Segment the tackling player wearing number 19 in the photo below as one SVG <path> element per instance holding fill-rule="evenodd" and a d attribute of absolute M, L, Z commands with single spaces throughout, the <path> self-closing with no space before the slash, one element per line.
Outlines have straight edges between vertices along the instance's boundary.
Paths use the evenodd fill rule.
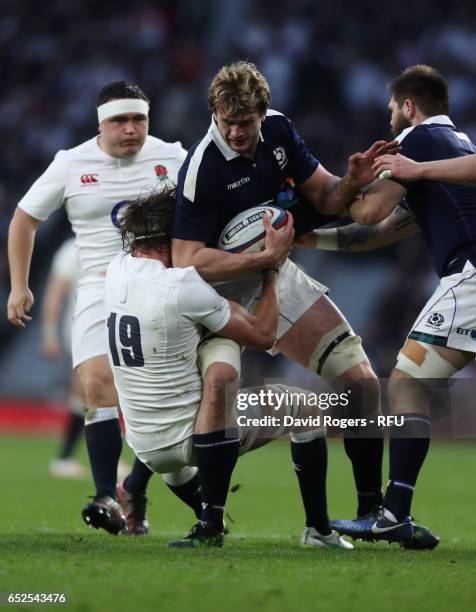
<path fill-rule="evenodd" d="M 107 265 L 122 247 L 116 223 L 128 201 L 137 197 L 142 190 L 170 180 L 175 183 L 186 153 L 179 142 L 167 143 L 148 134 L 149 100 L 139 87 L 118 80 L 105 86 L 99 94 L 97 104 L 99 134 L 72 149 L 59 151 L 52 162 L 19 203 L 10 226 L 9 239 L 9 258 L 12 287 L 8 302 L 8 318 L 13 325 L 22 328 L 31 318 L 28 314 L 35 301 L 27 283 L 36 230 L 53 212 L 64 205 L 75 234 L 80 266 L 80 273 L 72 334 L 73 368 L 77 370 L 85 394 L 87 410 L 85 434 L 96 491 L 93 501 L 83 509 L 83 518 L 90 526 L 101 527 L 112 533 L 125 532 L 125 519 L 116 500 L 117 466 L 122 446 L 122 440 L 117 411 L 117 396 L 107 358 L 104 331 L 104 284 Z M 150 475 L 139 462 L 133 474 L 144 486 Z"/>

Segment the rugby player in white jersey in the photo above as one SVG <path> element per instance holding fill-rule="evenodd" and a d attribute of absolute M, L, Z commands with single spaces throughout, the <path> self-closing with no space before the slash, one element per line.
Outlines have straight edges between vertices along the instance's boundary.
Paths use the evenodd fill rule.
<path fill-rule="evenodd" d="M 52 212 L 64 205 L 75 234 L 80 266 L 80 274 L 72 334 L 73 367 L 78 373 L 86 400 L 85 434 L 96 491 L 93 502 L 83 508 L 83 519 L 91 526 L 103 528 L 112 533 L 125 532 L 125 518 L 116 499 L 117 466 L 122 447 L 122 437 L 118 418 L 117 397 L 107 357 L 104 330 L 104 283 L 107 266 L 114 255 L 120 251 L 121 243 L 117 223 L 128 200 L 136 198 L 144 188 L 152 188 L 169 180 L 175 182 L 186 153 L 179 143 L 167 143 L 148 134 L 149 101 L 140 88 L 120 80 L 104 87 L 99 94 L 97 104 L 99 134 L 75 148 L 58 152 L 53 161 L 18 204 L 10 226 L 8 247 L 11 279 L 11 291 L 8 301 L 8 318 L 13 325 L 23 328 L 31 318 L 29 314 L 35 300 L 27 284 L 36 230 L 40 223 L 46 220 Z M 137 462 L 145 482 L 151 474 Z"/>
<path fill-rule="evenodd" d="M 50 270 L 47 285 L 43 295 L 41 311 L 41 351 L 46 359 L 57 362 L 64 357 L 70 357 L 71 351 L 71 328 L 76 288 L 79 272 L 79 265 L 74 238 L 68 238 L 55 253 Z M 69 410 L 68 421 L 64 430 L 60 448 L 57 457 L 50 462 L 49 467 L 51 475 L 58 478 L 83 478 L 87 475 L 85 468 L 74 458 L 73 454 L 82 432 L 84 424 L 84 399 L 77 375 L 73 373 L 70 383 L 68 403 Z"/>
<path fill-rule="evenodd" d="M 223 513 L 226 497 L 220 498 L 215 483 L 200 479 L 202 447 L 193 444 L 193 433 L 202 395 L 202 379 L 199 367 L 203 367 L 203 355 L 199 345 L 204 330 L 237 341 L 242 345 L 261 350 L 271 348 L 275 339 L 279 314 L 279 303 L 276 290 L 278 270 L 263 272 L 263 288 L 252 314 L 235 302 L 226 300 L 204 281 L 193 267 L 171 268 L 170 240 L 175 208 L 175 192 L 167 190 L 132 202 L 121 221 L 125 252 L 116 256 L 109 265 L 106 278 L 105 297 L 110 361 L 126 425 L 126 439 L 138 457 L 153 470 L 163 474 L 168 485 L 177 481 L 189 482 L 196 477 L 196 469 L 188 466 L 197 465 L 203 505 L 201 519 L 185 539 L 170 543 L 175 546 L 223 545 L 223 520 L 217 523 L 207 518 L 209 505 Z M 315 406 L 300 405 L 295 395 L 280 414 L 271 399 L 264 405 L 248 406 L 245 423 L 229 419 L 225 439 L 231 447 L 237 437 L 242 440 L 241 453 L 256 447 L 290 430 L 294 443 L 304 445 L 326 434 L 322 426 L 295 427 L 286 424 L 283 413 L 306 418 L 316 412 Z M 307 521 L 301 543 L 328 548 L 353 548 L 329 529 L 329 520 L 323 525 L 326 535 L 320 533 L 314 520 L 319 521 L 321 494 L 311 495 L 307 490 L 302 492 Z M 276 256 L 281 264 L 286 258 L 293 238 L 292 221 L 280 230 L 274 230 L 267 219 L 264 257 Z M 325 482 L 319 482 L 321 456 L 313 452 L 302 466 L 303 476 L 312 482 L 314 489 L 325 488 Z M 275 420 L 267 429 L 268 439 L 262 438 L 266 427 L 252 426 L 249 419 L 275 414 Z M 286 385 L 275 385 L 271 388 L 279 395 L 286 395 Z M 229 397 L 234 404 L 234 392 Z"/>

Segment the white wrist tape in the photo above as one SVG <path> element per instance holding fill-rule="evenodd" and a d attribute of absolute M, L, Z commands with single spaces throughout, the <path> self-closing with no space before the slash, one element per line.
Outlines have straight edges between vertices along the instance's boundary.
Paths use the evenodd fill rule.
<path fill-rule="evenodd" d="M 329 228 L 325 229 L 317 229 L 316 242 L 315 248 L 321 250 L 330 250 L 334 251 L 338 250 L 338 232 L 337 228 Z"/>
<path fill-rule="evenodd" d="M 138 99 L 128 98 L 126 99 L 116 99 L 101 105 L 97 108 L 98 118 L 98 122 L 100 123 L 104 120 L 115 116 L 127 113 L 133 113 L 142 114 L 148 117 L 149 109 L 149 105 L 144 99 Z"/>

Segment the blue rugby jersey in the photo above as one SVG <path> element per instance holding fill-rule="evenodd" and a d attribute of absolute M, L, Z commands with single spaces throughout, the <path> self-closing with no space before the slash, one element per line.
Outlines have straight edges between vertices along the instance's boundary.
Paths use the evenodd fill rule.
<path fill-rule="evenodd" d="M 425 180 L 414 182 L 392 179 L 403 185 L 407 190 L 406 200 L 408 208 L 412 211 L 430 249 L 436 270 L 440 277 L 460 271 L 468 258 L 476 267 L 476 187 Z M 446 115 L 431 117 L 418 125 L 405 130 L 396 138 L 401 142 L 402 154 L 418 162 L 454 158 L 476 153 L 476 147 L 465 134 L 458 131 Z"/>
<path fill-rule="evenodd" d="M 242 156 L 230 148 L 221 135 L 213 118 L 206 136 L 191 148 L 178 176 L 176 212 L 173 237 L 178 239 L 201 241 L 210 247 L 215 247 L 222 229 L 236 214 L 254 206 L 273 203 L 291 211 L 295 222 L 296 234 L 300 235 L 330 221 L 335 217 L 322 216 L 311 204 L 300 198 L 298 186 L 311 176 L 320 163 L 309 151 L 304 141 L 288 118 L 278 112 L 269 110 L 261 129 L 261 136 L 253 160 Z"/>

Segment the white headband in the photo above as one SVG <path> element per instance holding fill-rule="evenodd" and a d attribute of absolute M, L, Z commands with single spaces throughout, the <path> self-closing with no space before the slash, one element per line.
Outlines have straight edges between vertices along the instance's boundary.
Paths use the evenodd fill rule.
<path fill-rule="evenodd" d="M 98 122 L 101 123 L 102 121 L 111 117 L 127 113 L 136 113 L 148 116 L 149 109 L 149 105 L 144 99 L 138 99 L 129 98 L 125 99 L 116 99 L 101 105 L 97 108 L 98 116 Z"/>

